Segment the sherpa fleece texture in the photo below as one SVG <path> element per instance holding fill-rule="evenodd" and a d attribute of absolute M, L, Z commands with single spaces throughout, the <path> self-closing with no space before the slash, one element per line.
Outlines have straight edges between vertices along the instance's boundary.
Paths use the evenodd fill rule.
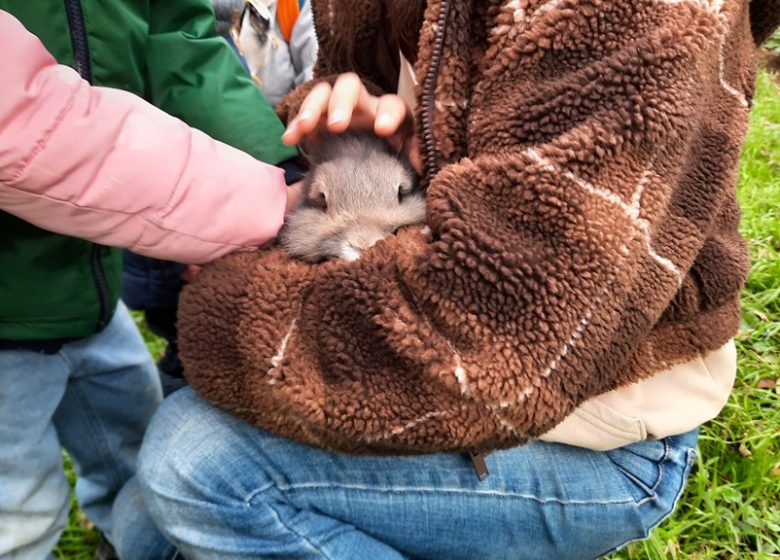
<path fill-rule="evenodd" d="M 748 255 L 737 229 L 739 213 L 735 195 L 737 168 L 754 82 L 754 44 L 749 13 L 762 13 L 760 3 L 743 0 L 526 0 L 498 1 L 430 0 L 420 37 L 416 73 L 424 88 L 438 33 L 445 33 L 433 104 L 421 98 L 418 123 L 425 123 L 425 106 L 432 108 L 430 137 L 420 130 L 427 172 L 428 228 L 409 229 L 379 244 L 357 261 L 313 265 L 292 261 L 279 250 L 229 257 L 204 270 L 184 295 L 180 316 L 182 357 L 192 386 L 205 398 L 258 426 L 312 445 L 351 452 L 394 453 L 493 449 L 516 445 L 547 431 L 589 397 L 632 382 L 726 344 L 739 327 L 739 294 L 748 269 Z M 393 76 L 379 74 L 369 54 L 378 40 L 369 30 L 347 37 L 343 28 L 382 19 L 381 0 L 334 0 L 314 6 L 321 49 L 320 73 L 354 70 L 384 88 L 392 88 Z M 449 8 L 443 30 L 436 23 L 443 8 Z M 287 101 L 291 115 L 303 92 Z M 344 52 L 361 53 L 353 65 Z"/>

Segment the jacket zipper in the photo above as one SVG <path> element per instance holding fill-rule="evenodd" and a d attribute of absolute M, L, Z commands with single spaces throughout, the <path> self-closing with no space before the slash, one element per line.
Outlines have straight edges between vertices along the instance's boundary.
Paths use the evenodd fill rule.
<path fill-rule="evenodd" d="M 451 0 L 442 0 L 441 8 L 438 15 L 435 41 L 430 63 L 426 73 L 421 100 L 421 113 L 423 144 L 427 155 L 426 162 L 426 170 L 428 182 L 435 176 L 439 169 L 435 148 L 435 140 L 433 134 L 433 111 L 435 107 L 435 90 L 437 83 L 446 32 L 446 28 L 451 4 Z M 466 454 L 472 463 L 479 482 L 483 481 L 489 474 L 485 459 L 490 452 L 475 452 L 471 451 Z"/>
<path fill-rule="evenodd" d="M 75 68 L 82 78 L 92 84 L 92 71 L 83 12 L 80 0 L 64 0 L 73 51 Z M 90 266 L 98 297 L 99 303 L 98 329 L 103 330 L 110 320 L 110 301 L 108 284 L 101 260 L 102 246 L 93 243 L 90 252 Z"/>
<path fill-rule="evenodd" d="M 93 243 L 91 247 L 90 256 L 90 260 L 91 268 L 99 300 L 100 309 L 98 319 L 98 329 L 101 330 L 107 326 L 110 319 L 110 302 L 108 284 L 102 264 L 101 260 L 102 246 Z"/>
<path fill-rule="evenodd" d="M 80 0 L 64 0 L 73 50 L 75 68 L 82 78 L 92 84 L 92 74 L 83 12 Z"/>
<path fill-rule="evenodd" d="M 423 144 L 426 154 L 426 171 L 428 182 L 432 179 L 439 169 L 435 148 L 435 140 L 433 134 L 433 112 L 435 105 L 435 93 L 441 61 L 448 18 L 451 4 L 451 0 L 443 0 L 438 17 L 436 34 L 432 56 L 426 73 L 421 100 L 421 117 Z"/>

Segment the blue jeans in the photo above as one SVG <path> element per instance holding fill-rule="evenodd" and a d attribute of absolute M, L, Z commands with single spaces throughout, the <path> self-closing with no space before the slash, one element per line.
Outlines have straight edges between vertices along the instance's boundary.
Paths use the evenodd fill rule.
<path fill-rule="evenodd" d="M 161 391 L 156 368 L 126 308 L 120 304 L 111 322 L 103 331 L 85 339 L 65 344 L 58 353 L 49 355 L 29 351 L 9 350 L 0 352 L 0 558 L 40 560 L 49 556 L 67 522 L 70 490 L 63 470 L 61 446 L 71 455 L 77 475 L 76 493 L 82 510 L 111 540 L 113 531 L 112 507 L 119 491 L 134 474 L 143 433 L 153 413 L 161 401 Z M 154 530 L 147 535 L 151 541 L 162 537 Z"/>
<path fill-rule="evenodd" d="M 257 429 L 217 409 L 186 388 L 167 398 L 151 424 L 141 452 L 138 477 L 145 503 L 165 535 L 174 542 L 189 560 L 254 558 L 275 559 L 387 560 L 412 559 L 583 559 L 596 557 L 646 535 L 673 510 L 694 460 L 697 431 L 657 441 L 647 441 L 604 453 L 557 444 L 538 442 L 488 455 L 487 462 L 491 474 L 480 483 L 469 460 L 461 454 L 445 453 L 420 456 L 350 456 L 308 447 Z"/>

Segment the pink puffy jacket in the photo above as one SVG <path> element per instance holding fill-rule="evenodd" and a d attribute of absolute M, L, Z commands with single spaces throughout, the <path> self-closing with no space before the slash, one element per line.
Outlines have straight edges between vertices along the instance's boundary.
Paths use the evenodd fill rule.
<path fill-rule="evenodd" d="M 257 248 L 275 236 L 283 220 L 287 194 L 282 171 L 207 136 L 131 94 L 117 90 L 90 86 L 71 68 L 57 64 L 36 37 L 29 33 L 13 15 L 0 11 L 0 209 L 48 230 L 128 249 L 144 255 L 190 263 L 207 262 L 234 250 Z"/>

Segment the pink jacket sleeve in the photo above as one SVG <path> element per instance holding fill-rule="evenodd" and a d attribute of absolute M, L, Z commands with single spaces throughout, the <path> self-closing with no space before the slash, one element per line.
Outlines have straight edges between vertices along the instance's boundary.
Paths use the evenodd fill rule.
<path fill-rule="evenodd" d="M 73 69 L 57 64 L 40 42 L 9 14 L 0 10 L 0 184 L 0 209 L 45 229 L 109 245 L 129 248 L 140 254 L 191 263 L 207 262 L 232 251 L 255 248 L 273 238 L 282 224 L 287 192 L 281 170 L 254 160 L 251 156 L 214 140 L 129 93 L 88 85 Z"/>

